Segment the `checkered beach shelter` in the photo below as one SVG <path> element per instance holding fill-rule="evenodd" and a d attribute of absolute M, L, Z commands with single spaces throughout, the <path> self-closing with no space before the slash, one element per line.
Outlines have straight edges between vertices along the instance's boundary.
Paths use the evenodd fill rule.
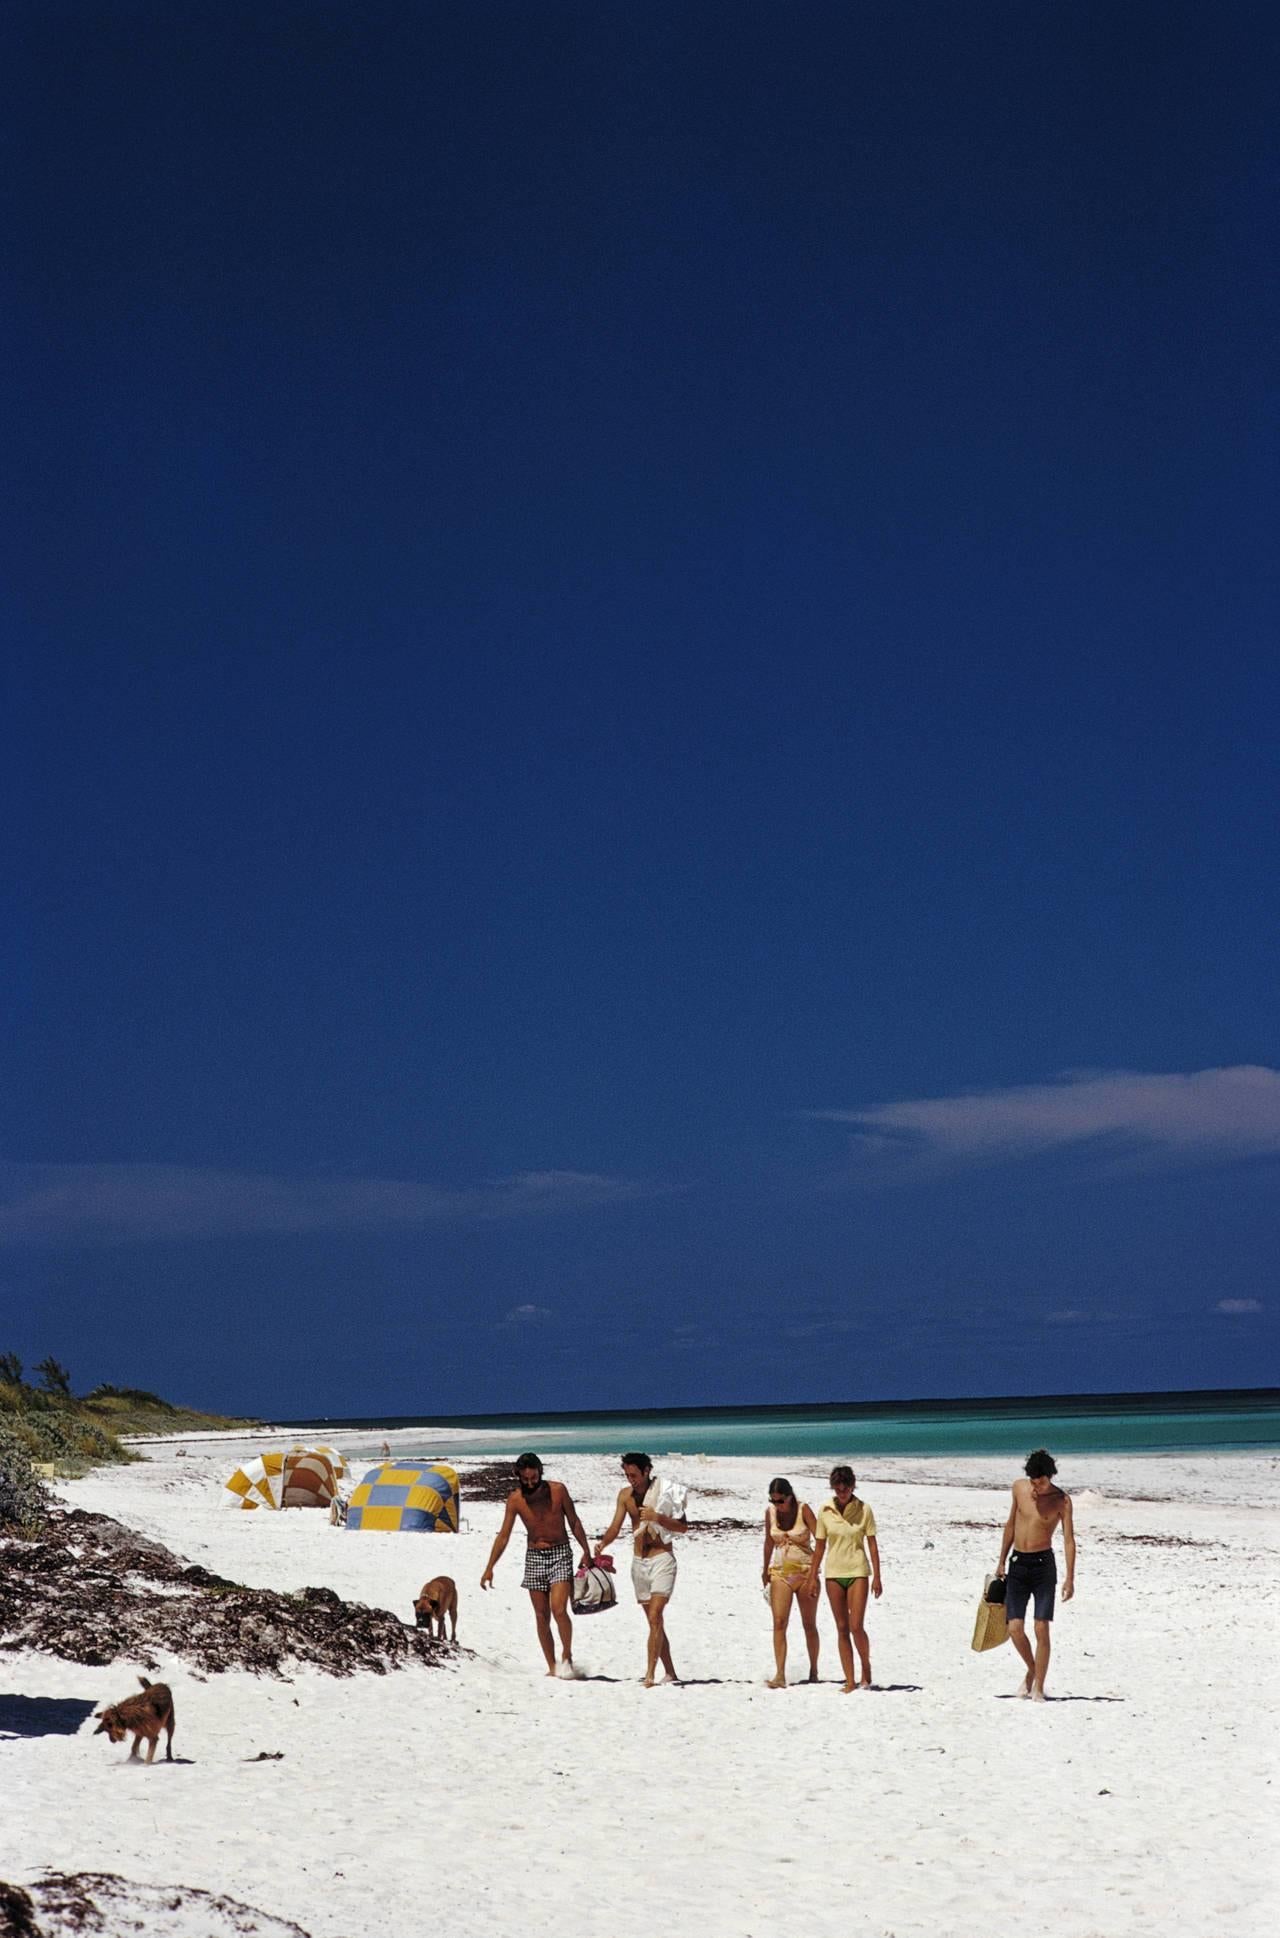
<path fill-rule="evenodd" d="M 384 1531 L 457 1532 L 459 1523 L 459 1492 L 457 1471 L 439 1462 L 426 1467 L 385 1463 L 366 1474 L 351 1494 L 346 1521 L 348 1529 Z"/>
<path fill-rule="evenodd" d="M 298 1506 L 328 1508 L 340 1490 L 340 1484 L 349 1473 L 342 1456 L 329 1446 L 295 1447 L 270 1450 L 235 1470 L 225 1483 L 224 1499 L 228 1505 L 250 1510 L 262 1506 L 274 1509 Z"/>

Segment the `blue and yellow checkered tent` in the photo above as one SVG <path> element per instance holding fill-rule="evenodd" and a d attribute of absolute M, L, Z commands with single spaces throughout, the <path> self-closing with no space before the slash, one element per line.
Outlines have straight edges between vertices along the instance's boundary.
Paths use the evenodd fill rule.
<path fill-rule="evenodd" d="M 417 1466 L 386 1463 L 367 1473 L 351 1494 L 346 1521 L 347 1528 L 381 1531 L 458 1532 L 459 1519 L 458 1477 L 454 1469 L 444 1464 Z"/>

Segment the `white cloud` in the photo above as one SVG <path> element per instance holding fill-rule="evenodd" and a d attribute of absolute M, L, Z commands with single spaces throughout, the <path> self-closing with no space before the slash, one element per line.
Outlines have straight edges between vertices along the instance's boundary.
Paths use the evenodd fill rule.
<path fill-rule="evenodd" d="M 964 1162 L 989 1162 L 1106 1141 L 1108 1148 L 1123 1147 L 1168 1161 L 1238 1158 L 1280 1153 L 1280 1072 L 1261 1066 L 1241 1066 L 1180 1074 L 1146 1074 L 1124 1071 L 1069 1074 L 1053 1082 L 893 1103 L 864 1110 L 824 1110 L 805 1113 L 811 1117 L 849 1126 L 856 1155 L 865 1157 L 904 1154 Z"/>
<path fill-rule="evenodd" d="M 828 1334 L 841 1334 L 865 1329 L 865 1321 L 858 1319 L 823 1318 L 786 1324 L 781 1328 L 787 1337 L 799 1339 L 816 1337 Z"/>
<path fill-rule="evenodd" d="M 0 1242 L 92 1244 L 328 1231 L 388 1232 L 442 1222 L 483 1221 L 588 1208 L 645 1196 L 647 1188 L 633 1181 L 574 1171 L 527 1172 L 473 1187 L 451 1189 L 416 1180 L 261 1175 L 162 1165 L 44 1165 L 0 1164 Z"/>
<path fill-rule="evenodd" d="M 537 1324 L 548 1320 L 553 1316 L 551 1310 L 533 1303 L 524 1303 L 514 1307 L 505 1314 L 504 1323 L 511 1325 L 520 1325 Z"/>
<path fill-rule="evenodd" d="M 1263 1303 L 1256 1298 L 1226 1298 L 1217 1302 L 1214 1310 L 1219 1313 L 1231 1315 L 1260 1313 L 1264 1310 Z"/>

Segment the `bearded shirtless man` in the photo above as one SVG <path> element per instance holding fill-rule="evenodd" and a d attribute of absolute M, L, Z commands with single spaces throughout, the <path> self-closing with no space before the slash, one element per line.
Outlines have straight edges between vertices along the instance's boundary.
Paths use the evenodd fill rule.
<path fill-rule="evenodd" d="M 569 1606 L 574 1561 L 565 1523 L 582 1549 L 584 1566 L 591 1564 L 589 1541 L 567 1489 L 562 1482 L 544 1480 L 542 1462 L 535 1453 L 522 1454 L 517 1461 L 518 1488 L 507 1498 L 504 1519 L 480 1583 L 482 1590 L 492 1587 L 494 1568 L 508 1544 L 517 1516 L 525 1525 L 527 1537 L 526 1565 L 522 1585 L 529 1593 L 548 1676 L 572 1677 L 572 1627 Z M 554 1618 L 561 1645 L 561 1661 L 557 1667 L 551 1623 Z"/>
<path fill-rule="evenodd" d="M 1056 1463 L 1043 1448 L 1030 1454 L 1023 1468 L 1027 1477 L 1014 1483 L 1010 1512 L 1004 1528 L 997 1573 L 1004 1578 L 1007 1558 L 1012 1554 L 1006 1582 L 1005 1608 L 1009 1635 L 1028 1671 L 1018 1695 L 1038 1701 L 1045 1701 L 1044 1685 L 1050 1657 L 1057 1566 L 1051 1545 L 1055 1531 L 1062 1526 L 1066 1573 L 1061 1595 L 1064 1603 L 1073 1597 L 1076 1550 L 1071 1500 L 1055 1483 Z M 1024 1633 L 1028 1600 L 1034 1600 L 1035 1654 Z"/>
<path fill-rule="evenodd" d="M 657 1504 L 663 1488 L 652 1472 L 652 1461 L 646 1453 L 628 1452 L 621 1457 L 626 1483 L 619 1493 L 613 1519 L 594 1549 L 597 1557 L 613 1542 L 629 1517 L 634 1530 L 632 1580 L 638 1602 L 644 1610 L 648 1622 L 647 1659 L 644 1687 L 653 1688 L 659 1659 L 669 1682 L 678 1682 L 665 1632 L 664 1611 L 676 1584 L 676 1562 L 670 1535 L 687 1531 L 687 1519 L 658 1513 Z"/>

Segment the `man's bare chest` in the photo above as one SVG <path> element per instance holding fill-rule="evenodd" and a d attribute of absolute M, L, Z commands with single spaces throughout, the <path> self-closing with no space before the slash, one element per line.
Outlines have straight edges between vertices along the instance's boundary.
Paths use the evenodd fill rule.
<path fill-rule="evenodd" d="M 1045 1544 L 1051 1539 L 1062 1518 L 1063 1506 L 1061 1499 L 1043 1501 L 1033 1496 L 1020 1503 L 1019 1522 L 1026 1533 L 1035 1532 Z"/>
<path fill-rule="evenodd" d="M 518 1512 L 526 1527 L 529 1540 L 533 1543 L 558 1541 L 564 1535 L 564 1518 L 562 1506 L 555 1496 L 549 1495 L 544 1499 L 533 1502 L 524 1500 L 519 1503 Z"/>

